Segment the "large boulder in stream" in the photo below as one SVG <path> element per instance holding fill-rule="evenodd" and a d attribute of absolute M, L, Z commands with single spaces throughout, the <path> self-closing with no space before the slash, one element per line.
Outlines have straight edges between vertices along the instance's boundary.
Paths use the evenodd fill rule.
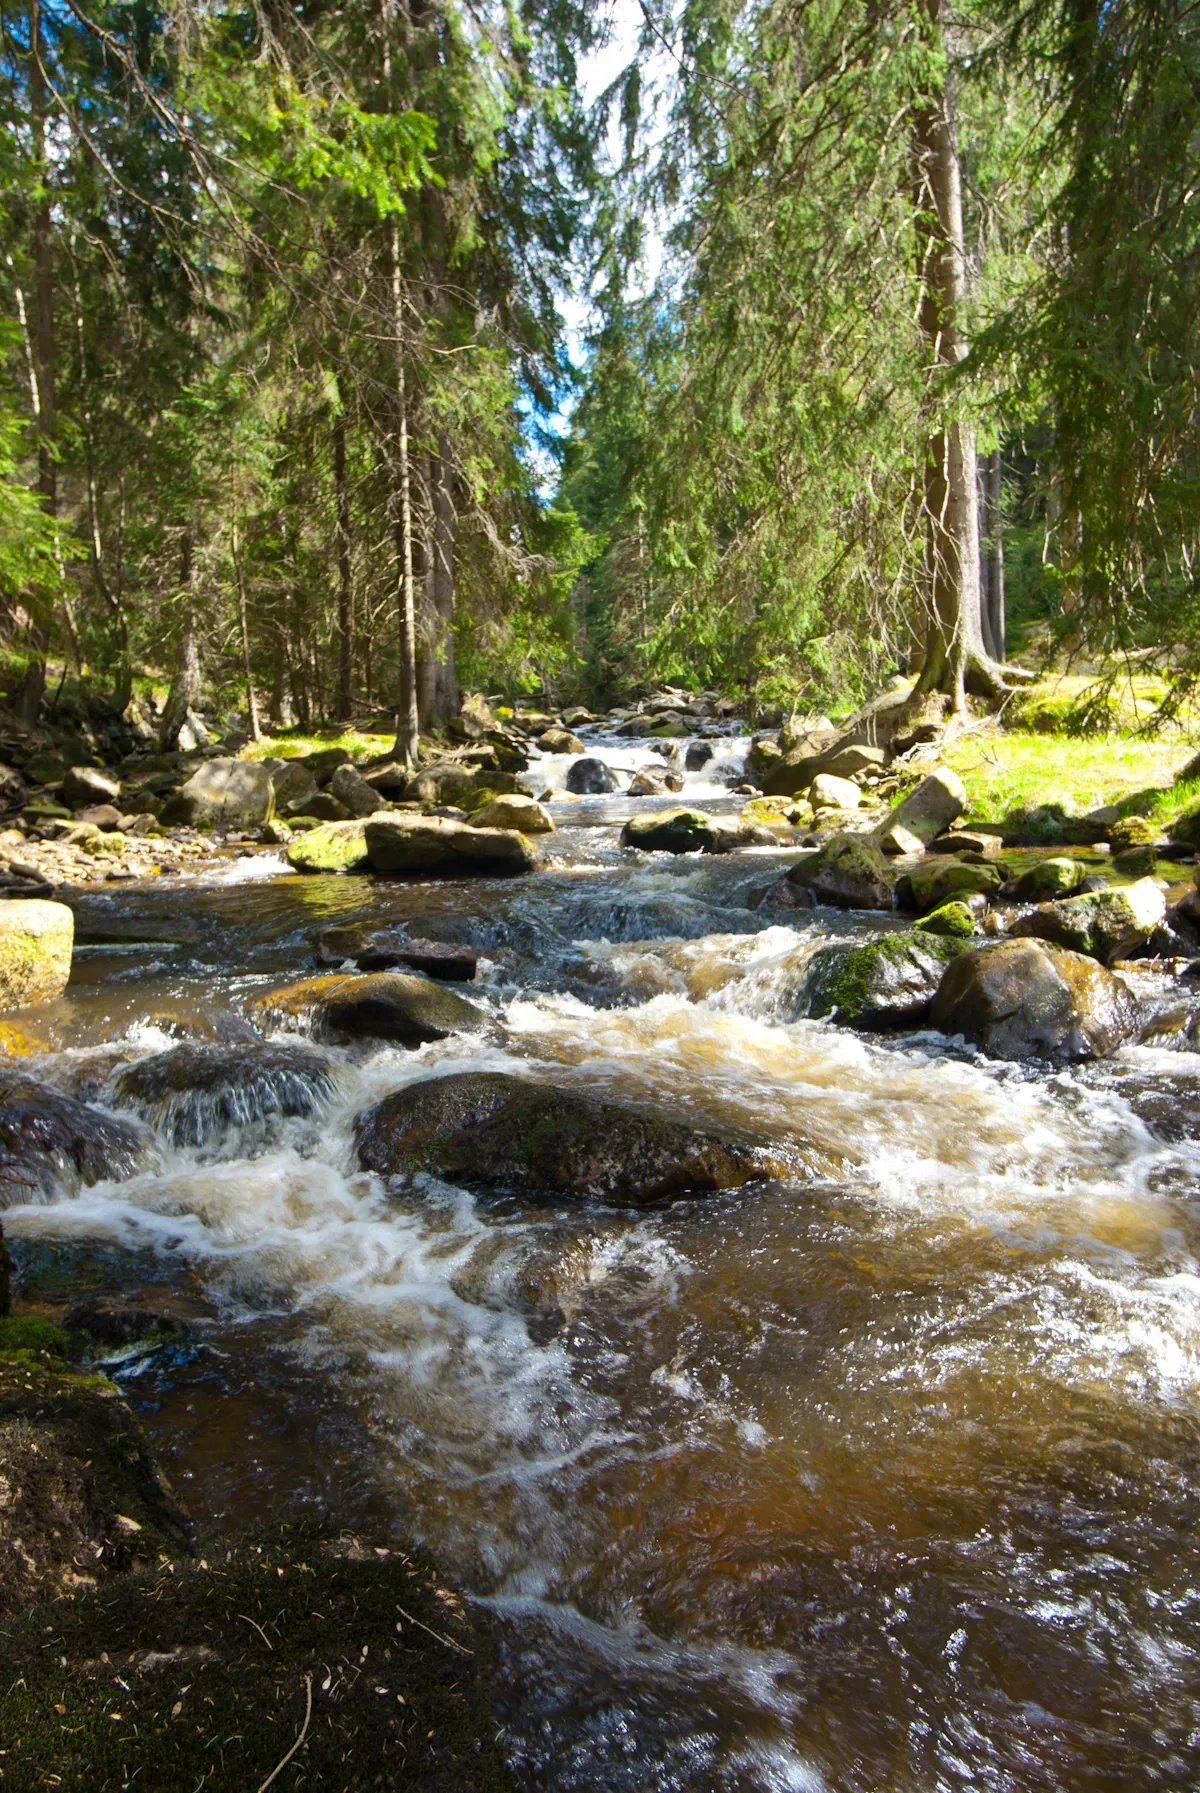
<path fill-rule="evenodd" d="M 64 1188 L 70 1191 L 104 1180 L 120 1180 L 140 1170 L 149 1158 L 149 1141 L 142 1127 L 103 1112 L 24 1074 L 0 1074 L 0 1208 Z"/>
<path fill-rule="evenodd" d="M 931 855 L 912 866 L 907 875 L 907 885 L 901 880 L 898 893 L 903 905 L 923 914 L 954 901 L 962 901 L 973 896 L 992 897 L 1000 890 L 1003 880 L 1001 871 L 992 864 L 976 864 L 943 855 Z M 911 895 L 911 906 L 905 899 Z"/>
<path fill-rule="evenodd" d="M 845 908 L 888 911 L 895 908 L 898 875 L 885 857 L 877 841 L 864 834 L 841 833 L 834 836 L 818 851 L 798 862 L 786 875 L 788 882 L 810 890 L 819 903 Z"/>
<path fill-rule="evenodd" d="M 516 831 L 528 835 L 555 832 L 555 823 L 546 808 L 531 796 L 515 793 L 498 795 L 475 810 L 470 819 L 475 828 L 496 828 Z"/>
<path fill-rule="evenodd" d="M 1010 931 L 1014 936 L 1035 937 L 1112 964 L 1143 952 L 1166 915 L 1164 891 L 1152 879 L 1146 878 L 1127 886 L 1108 888 L 1044 904 L 1017 920 Z"/>
<path fill-rule="evenodd" d="M 383 972 L 363 975 L 335 975 L 306 979 L 267 994 L 255 1003 L 255 1015 L 262 1025 L 306 1030 L 319 1039 L 375 1038 L 413 1047 L 442 1040 L 454 1034 L 478 1032 L 489 1023 L 485 1012 L 464 998 L 424 978 L 395 972 Z"/>
<path fill-rule="evenodd" d="M 584 795 L 599 795 L 613 793 L 620 788 L 618 779 L 608 763 L 591 756 L 575 759 L 568 769 L 565 781 L 566 789 L 573 794 Z"/>
<path fill-rule="evenodd" d="M 448 876 L 477 875 L 511 876 L 532 871 L 536 859 L 524 836 L 516 830 L 478 827 L 441 817 L 402 814 L 373 817 L 364 824 L 366 848 L 371 871 L 381 875 Z"/>
<path fill-rule="evenodd" d="M 21 1006 L 53 1000 L 66 988 L 71 971 L 74 936 L 74 915 L 70 907 L 61 903 L 36 898 L 0 901 L 0 1007 Z"/>
<path fill-rule="evenodd" d="M 1102 1057 L 1115 1050 L 1136 1032 L 1139 1017 L 1138 1004 L 1124 983 L 1089 957 L 1032 939 L 1011 939 L 960 954 L 947 969 L 930 1008 L 931 1025 L 950 1035 L 960 1035 L 991 1057 L 1014 1060 L 1042 1059 L 1066 1062 Z"/>
<path fill-rule="evenodd" d="M 803 985 L 804 1011 L 811 1019 L 832 1018 L 841 1024 L 869 1031 L 918 1026 L 925 1018 L 948 965 L 965 949 L 962 940 L 920 933 L 896 932 L 858 945 L 837 943 L 819 949 L 811 961 Z"/>
<path fill-rule="evenodd" d="M 678 808 L 630 818 L 622 828 L 620 845 L 647 851 L 663 851 L 677 855 L 695 852 L 722 854 L 755 845 L 777 845 L 776 837 L 767 829 L 745 818 L 717 818 L 693 809 Z"/>
<path fill-rule="evenodd" d="M 359 1115 L 354 1134 L 362 1167 L 389 1178 L 425 1170 L 470 1184 L 514 1189 L 532 1194 L 567 1196 L 633 1207 L 740 1186 L 754 1179 L 791 1176 L 797 1167 L 778 1155 L 589 1095 L 533 1084 L 520 1077 L 499 1073 L 462 1073 L 407 1086 Z"/>
<path fill-rule="evenodd" d="M 185 825 L 199 828 L 256 826 L 273 819 L 275 796 L 270 771 L 258 763 L 229 758 L 215 758 L 203 764 L 164 806 L 161 816 L 164 826 Z"/>
<path fill-rule="evenodd" d="M 200 1147 L 233 1130 L 279 1117 L 312 1117 L 334 1097 L 336 1086 L 328 1060 L 307 1047 L 267 1043 L 229 1045 L 183 1044 L 121 1069 L 114 1082 L 113 1105 L 132 1108 L 179 1147 Z"/>

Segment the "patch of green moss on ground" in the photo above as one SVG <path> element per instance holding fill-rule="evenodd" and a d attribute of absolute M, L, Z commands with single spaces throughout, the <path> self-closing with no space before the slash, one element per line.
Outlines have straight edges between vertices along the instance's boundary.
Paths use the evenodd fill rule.
<path fill-rule="evenodd" d="M 261 1785 L 302 1733 L 310 1686 L 312 1707 L 303 1745 L 273 1785 L 365 1793 L 378 1787 L 411 1786 L 425 1793 L 516 1793 L 495 1709 L 498 1682 L 494 1624 L 447 1589 L 424 1559 L 349 1539 L 326 1539 L 294 1533 L 116 1577 L 96 1591 L 31 1609 L 1 1626 L 0 1730 L 4 1792 L 116 1793 L 127 1788 L 244 1793 Z"/>
<path fill-rule="evenodd" d="M 45 1352 L 64 1358 L 69 1355 L 66 1337 L 61 1328 L 40 1316 L 25 1315 L 0 1318 L 0 1355 L 8 1356 L 16 1352 Z"/>
<path fill-rule="evenodd" d="M 395 742 L 394 730 L 385 734 L 369 733 L 354 729 L 331 729 L 312 732 L 288 731 L 278 735 L 267 735 L 259 742 L 249 743 L 242 749 L 239 757 L 255 761 L 272 757 L 286 760 L 302 758 L 309 754 L 335 748 L 342 749 L 357 758 L 375 758 L 390 752 Z"/>

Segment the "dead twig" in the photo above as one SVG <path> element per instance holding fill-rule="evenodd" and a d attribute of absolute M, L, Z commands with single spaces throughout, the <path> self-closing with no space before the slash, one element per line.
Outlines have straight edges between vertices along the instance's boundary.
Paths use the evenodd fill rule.
<path fill-rule="evenodd" d="M 415 1618 L 404 1609 L 398 1606 L 396 1610 L 401 1613 L 402 1617 L 425 1631 L 439 1642 L 457 1652 L 466 1656 L 473 1656 L 473 1651 L 442 1635 Z"/>
<path fill-rule="evenodd" d="M 257 1793 L 264 1793 L 296 1754 L 305 1740 L 311 1718 L 312 1704 L 312 1677 L 310 1673 L 305 1675 L 306 1711 L 302 1727 L 296 1740 L 275 1768 L 261 1784 Z"/>

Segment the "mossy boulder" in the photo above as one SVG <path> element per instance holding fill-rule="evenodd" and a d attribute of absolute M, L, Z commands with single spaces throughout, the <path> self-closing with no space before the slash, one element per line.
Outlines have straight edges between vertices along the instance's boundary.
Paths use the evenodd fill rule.
<path fill-rule="evenodd" d="M 968 940 L 976 934 L 976 920 L 966 901 L 954 900 L 946 903 L 935 909 L 914 924 L 914 933 L 927 934 L 955 940 Z"/>
<path fill-rule="evenodd" d="M 997 866 L 989 864 L 975 864 L 942 855 L 935 855 L 922 860 L 909 870 L 907 880 L 908 889 L 911 893 L 911 905 L 918 913 L 924 913 L 953 901 L 960 901 L 975 894 L 990 898 L 998 892 L 1004 880 Z M 907 894 L 902 883 L 901 895 Z"/>
<path fill-rule="evenodd" d="M 287 844 L 286 855 L 288 863 L 294 870 L 311 873 L 352 872 L 368 869 L 368 857 L 364 823 L 359 819 L 317 825 L 291 837 Z"/>
<path fill-rule="evenodd" d="M 505 1073 L 463 1073 L 409 1085 L 358 1116 L 354 1134 L 361 1166 L 388 1178 L 428 1170 L 471 1185 L 502 1187 L 532 1194 L 584 1198 L 622 1206 L 638 1206 L 740 1186 L 753 1179 L 793 1175 L 798 1165 L 784 1156 L 589 1095 L 538 1085 Z"/>
<path fill-rule="evenodd" d="M 150 1143 L 141 1127 L 107 1114 L 30 1077 L 13 1072 L 0 1077 L 0 1207 L 52 1192 L 59 1188 L 74 1189 L 108 1179 L 119 1180 L 140 1170 L 148 1160 Z"/>
<path fill-rule="evenodd" d="M 1114 855 L 1112 863 L 1114 869 L 1118 874 L 1136 879 L 1152 875 L 1157 867 L 1158 855 L 1154 845 L 1139 845 L 1126 848 Z"/>
<path fill-rule="evenodd" d="M 132 1108 L 178 1147 L 201 1147 L 237 1128 L 289 1117 L 311 1118 L 331 1101 L 337 1089 L 330 1064 L 324 1056 L 304 1046 L 262 1042 L 228 1044 L 183 1044 L 121 1069 L 114 1080 L 112 1099 L 114 1106 Z"/>
<path fill-rule="evenodd" d="M 960 1035 L 991 1057 L 1014 1060 L 1042 1059 L 1068 1063 L 1108 1055 L 1135 1034 L 1139 1007 L 1125 984 L 1091 958 L 1032 939 L 1011 939 L 960 954 L 947 968 L 929 1010 L 932 1024 L 947 1034 Z"/>
<path fill-rule="evenodd" d="M 1165 897 L 1159 886 L 1149 878 L 1129 885 L 1090 892 L 1040 906 L 1014 923 L 1011 933 L 1016 937 L 1034 937 L 1111 964 L 1142 952 L 1165 917 Z"/>
<path fill-rule="evenodd" d="M 16 1007 L 52 1000 L 65 990 L 70 975 L 74 937 L 74 918 L 72 910 L 64 904 L 37 898 L 0 901 L 0 1007 Z"/>
<path fill-rule="evenodd" d="M 1200 806 L 1196 806 L 1183 813 L 1170 823 L 1168 833 L 1171 839 L 1194 848 L 1200 849 Z"/>
<path fill-rule="evenodd" d="M 1015 901 L 1037 903 L 1054 900 L 1068 896 L 1079 889 L 1087 875 L 1085 867 L 1070 857 L 1059 856 L 1043 859 L 1026 870 L 1013 882 L 1010 893 Z"/>
<path fill-rule="evenodd" d="M 1115 855 L 1131 848 L 1151 846 L 1161 838 L 1161 829 L 1145 817 L 1138 815 L 1130 815 L 1117 818 L 1108 829 L 1107 839 Z"/>
<path fill-rule="evenodd" d="M 917 1025 L 923 1020 L 947 966 L 963 948 L 957 940 L 913 932 L 893 933 L 853 947 L 837 944 L 822 948 L 813 959 L 803 988 L 806 1011 L 811 1018 L 833 1017 L 842 1024 L 874 1031 Z"/>
<path fill-rule="evenodd" d="M 456 1033 L 475 1033 L 486 1027 L 489 1018 L 477 1005 L 425 978 L 393 971 L 354 976 L 330 976 L 307 979 L 269 993 L 254 1004 L 256 1017 L 262 1025 L 301 1028 L 322 1039 L 378 1038 L 413 1047 L 445 1039 Z"/>
<path fill-rule="evenodd" d="M 887 911 L 895 908 L 898 875 L 886 859 L 878 842 L 865 834 L 837 834 L 818 851 L 796 864 L 787 875 L 790 882 L 812 891 L 818 902 L 844 908 Z"/>
<path fill-rule="evenodd" d="M 678 855 L 692 852 L 717 853 L 729 851 L 734 843 L 734 831 L 715 818 L 697 810 L 682 807 L 630 818 L 622 828 L 620 845 L 650 852 L 659 851 Z"/>

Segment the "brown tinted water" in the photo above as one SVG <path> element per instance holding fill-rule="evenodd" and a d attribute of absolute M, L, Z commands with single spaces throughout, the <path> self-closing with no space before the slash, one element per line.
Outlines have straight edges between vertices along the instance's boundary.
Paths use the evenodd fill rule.
<path fill-rule="evenodd" d="M 164 1150 L 154 1172 L 4 1215 L 30 1288 L 93 1279 L 191 1304 L 192 1343 L 124 1368 L 166 1463 L 203 1519 L 221 1527 L 317 1509 L 418 1533 L 459 1579 L 509 1617 L 508 1733 L 526 1785 L 549 1789 L 836 1789 L 838 1793 L 1193 1787 L 1200 1783 L 1200 1264 L 1196 1145 L 1160 1135 L 1200 1112 L 1200 1058 L 1133 1048 L 1091 1073 L 1037 1074 L 982 1062 L 933 1034 L 880 1043 L 796 1018 L 806 956 L 829 935 L 869 931 L 869 919 L 816 911 L 768 928 L 746 902 L 788 856 L 762 851 L 720 861 L 624 855 L 615 844 L 621 803 L 565 809 L 544 870 L 521 882 L 408 885 L 285 876 L 260 858 L 203 880 L 80 896 L 81 959 L 66 999 L 29 1017 L 37 1070 L 102 1088 L 108 1046 L 135 1057 L 187 1036 L 239 1041 L 255 994 L 310 967 L 313 930 L 334 920 L 405 920 L 421 935 L 477 943 L 491 1033 L 411 1053 L 390 1047 L 335 1052 L 340 1096 L 330 1115 L 189 1152 Z M 814 1177 L 637 1214 L 473 1195 L 432 1178 L 392 1194 L 354 1167 L 348 1127 L 357 1109 L 403 1082 L 477 1065 L 511 1069 L 810 1146 Z M 1137 1115 L 1148 1089 L 1186 1120 L 1155 1133 Z"/>

